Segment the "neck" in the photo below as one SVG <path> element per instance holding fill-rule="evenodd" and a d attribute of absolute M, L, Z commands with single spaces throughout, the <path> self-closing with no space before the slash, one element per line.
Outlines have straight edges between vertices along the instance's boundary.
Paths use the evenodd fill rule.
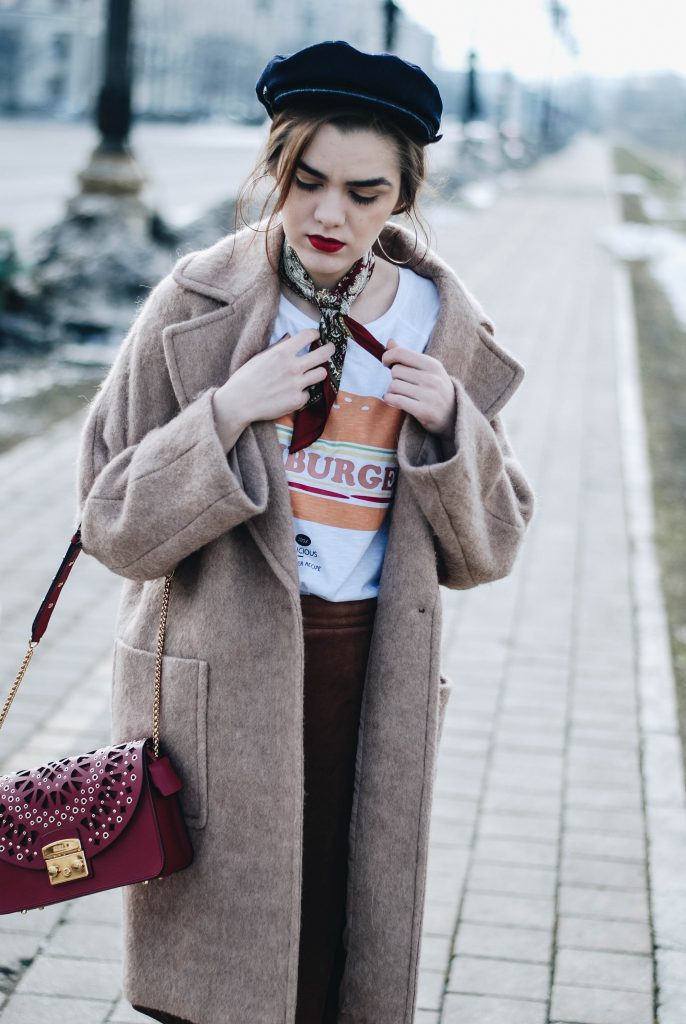
<path fill-rule="evenodd" d="M 316 289 L 324 289 L 332 291 L 334 290 L 344 275 L 326 277 L 319 275 L 314 275 L 308 271 Z"/>
<path fill-rule="evenodd" d="M 334 290 L 338 284 L 351 268 L 353 264 L 348 267 L 341 273 L 337 273 L 327 274 L 319 272 L 313 272 L 303 263 L 316 289 L 321 289 Z"/>

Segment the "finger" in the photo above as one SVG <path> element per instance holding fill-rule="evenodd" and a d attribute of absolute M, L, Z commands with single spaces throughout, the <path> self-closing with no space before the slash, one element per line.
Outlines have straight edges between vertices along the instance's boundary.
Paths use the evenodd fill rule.
<path fill-rule="evenodd" d="M 298 368 L 306 371 L 327 361 L 332 357 L 335 351 L 335 346 L 331 341 L 324 345 L 315 348 L 309 352 L 298 357 Z"/>
<path fill-rule="evenodd" d="M 317 366 L 303 374 L 302 380 L 304 386 L 308 387 L 313 384 L 324 380 L 328 374 L 326 367 L 321 366 Z"/>
<path fill-rule="evenodd" d="M 301 349 L 309 345 L 314 341 L 319 338 L 319 331 L 313 328 L 309 328 L 296 333 L 296 335 L 290 336 L 283 342 L 277 342 L 277 344 L 283 344 L 285 350 L 289 350 L 297 353 Z"/>
<path fill-rule="evenodd" d="M 409 349 L 398 346 L 386 350 L 383 355 L 382 362 L 385 366 L 389 367 L 399 362 L 411 366 L 419 368 L 423 366 L 428 368 L 430 364 L 427 360 L 431 359 L 423 353 L 419 353 Z"/>
<path fill-rule="evenodd" d="M 383 397 L 383 401 L 388 405 L 401 410 L 411 413 L 416 414 L 421 407 L 421 403 L 414 399 L 407 396 L 387 392 Z"/>
<path fill-rule="evenodd" d="M 286 341 L 292 337 L 290 333 L 288 331 L 280 337 L 277 341 L 273 343 L 272 347 L 279 345 L 283 345 Z"/>
<path fill-rule="evenodd" d="M 425 384 L 427 374 L 425 369 L 419 369 L 407 366 L 401 363 L 397 363 L 392 366 L 392 380 L 402 380 L 416 384 Z"/>
<path fill-rule="evenodd" d="M 422 387 L 414 383 L 408 382 L 394 378 L 387 393 L 403 395 L 421 401 L 426 399 L 426 392 Z"/>

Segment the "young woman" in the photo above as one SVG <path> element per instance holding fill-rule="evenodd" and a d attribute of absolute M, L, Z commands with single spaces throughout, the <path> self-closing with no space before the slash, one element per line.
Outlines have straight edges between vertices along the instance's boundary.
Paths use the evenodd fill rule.
<path fill-rule="evenodd" d="M 440 674 L 441 606 L 439 584 L 464 590 L 509 574 L 533 511 L 534 497 L 506 436 L 499 412 L 524 377 L 520 363 L 494 340 L 492 323 L 447 264 L 390 216 L 414 211 L 428 144 L 437 141 L 441 107 L 437 88 L 419 68 L 388 54 L 366 54 L 336 40 L 270 61 L 256 88 L 274 123 L 254 179 L 271 176 L 276 203 L 270 216 L 179 260 L 146 300 L 90 410 L 79 459 L 82 547 L 125 578 L 117 629 L 112 699 L 113 741 L 149 734 L 157 628 L 165 575 L 173 571 L 162 680 L 161 737 L 184 779 L 182 801 L 195 852 L 191 866 L 164 879 L 124 889 L 124 995 L 156 1021 L 217 1024 L 411 1024 L 414 1015 L 433 780 L 449 682 Z"/>

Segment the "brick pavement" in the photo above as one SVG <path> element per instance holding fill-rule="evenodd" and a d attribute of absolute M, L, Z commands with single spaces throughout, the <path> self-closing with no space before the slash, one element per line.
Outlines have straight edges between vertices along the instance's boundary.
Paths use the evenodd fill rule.
<path fill-rule="evenodd" d="M 444 667 L 454 686 L 445 722 L 436 783 L 416 1024 L 684 1024 L 686 885 L 680 871 L 686 824 L 672 681 L 652 539 L 650 501 L 626 280 L 599 243 L 597 234 L 617 217 L 607 150 L 601 140 L 583 139 L 529 172 L 490 209 L 428 208 L 437 247 L 495 318 L 497 335 L 525 364 L 528 376 L 503 413 L 513 442 L 539 496 L 538 513 L 512 575 L 472 591 L 445 592 Z M 1 735 L 0 772 L 108 741 L 110 647 L 119 581 L 82 555 Z M 39 1024 L 59 1010 L 77 1024 L 120 1024 L 142 1020 L 119 995 L 119 893 L 112 892 L 0 920 L 0 1024 Z M 79 416 L 0 459 L 0 480 L 10 518 L 0 540 L 2 676 L 9 685 L 24 648 L 23 636 L 72 529 L 73 472 Z"/>

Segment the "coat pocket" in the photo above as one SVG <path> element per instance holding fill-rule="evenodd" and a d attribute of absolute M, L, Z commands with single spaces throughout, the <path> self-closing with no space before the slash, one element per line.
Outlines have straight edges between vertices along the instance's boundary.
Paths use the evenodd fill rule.
<path fill-rule="evenodd" d="M 446 676 L 441 673 L 439 683 L 438 714 L 438 724 L 437 747 L 440 743 L 447 705 L 452 689 L 452 685 Z"/>
<path fill-rule="evenodd" d="M 160 717 L 160 749 L 169 755 L 183 783 L 180 798 L 186 825 L 197 829 L 203 828 L 207 820 L 207 714 L 209 667 L 207 661 L 164 655 L 162 666 Z M 115 641 L 111 703 L 113 743 L 152 735 L 155 659 L 155 653 L 130 646 L 118 637 Z"/>

